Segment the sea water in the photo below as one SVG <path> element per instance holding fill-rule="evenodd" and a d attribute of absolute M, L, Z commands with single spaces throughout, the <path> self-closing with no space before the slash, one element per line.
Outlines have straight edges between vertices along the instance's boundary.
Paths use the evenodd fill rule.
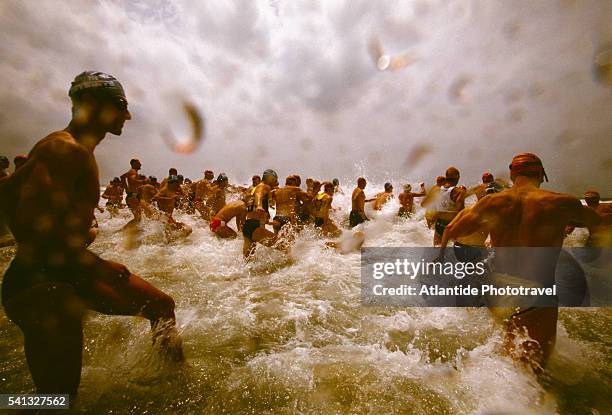
<path fill-rule="evenodd" d="M 247 265 L 242 257 L 242 240 L 219 240 L 209 231 L 206 221 L 179 212 L 174 216 L 194 228 L 187 239 L 168 243 L 160 224 L 146 220 L 136 244 L 126 242 L 126 235 L 119 230 L 132 217 L 126 208 L 116 217 L 97 213 L 101 233 L 90 249 L 106 259 L 117 261 L 174 297 L 178 324 L 188 364 L 177 368 L 161 362 L 151 344 L 148 321 L 137 317 L 106 316 L 91 311 L 86 318 L 82 379 L 75 410 L 96 414 L 136 414 L 153 413 L 176 414 L 264 413 L 493 414 L 610 414 L 612 331 L 612 312 L 606 308 L 560 309 L 556 349 L 544 373 L 538 376 L 502 351 L 503 332 L 484 308 L 369 308 L 360 303 L 360 253 L 342 255 L 326 248 L 311 228 L 305 230 L 298 238 L 289 256 L 260 246 L 253 261 Z M 426 226 L 420 207 L 412 219 L 397 218 L 398 203 L 395 199 L 380 212 L 367 211 L 372 220 L 365 224 L 366 246 L 430 246 L 433 234 Z M 34 389 L 24 356 L 22 332 L 0 310 L 0 393 L 31 393 Z M 344 224 L 350 210 L 350 188 L 344 188 L 345 195 L 335 195 L 333 219 Z M 16 249 L 0 248 L 0 272 L 7 268 Z M 568 238 L 569 245 L 580 245 L 586 234 L 578 230 Z M 367 186 L 368 197 L 383 186 Z"/>

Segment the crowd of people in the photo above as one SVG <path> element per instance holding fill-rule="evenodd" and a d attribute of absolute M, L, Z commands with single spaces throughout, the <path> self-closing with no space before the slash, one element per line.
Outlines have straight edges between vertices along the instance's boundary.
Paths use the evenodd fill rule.
<path fill-rule="evenodd" d="M 66 129 L 52 133 L 38 142 L 27 156 L 20 156 L 14 174 L 7 174 L 8 159 L 0 156 L 0 210 L 17 242 L 17 252 L 2 281 L 2 303 L 8 317 L 20 327 L 24 334 L 26 358 L 38 393 L 77 393 L 80 380 L 83 340 L 83 311 L 89 309 L 116 315 L 140 315 L 150 320 L 155 344 L 163 355 L 176 362 L 184 361 L 181 342 L 176 330 L 173 299 L 120 264 L 102 259 L 87 249 L 96 236 L 94 209 L 99 209 L 100 187 L 97 167 L 93 151 L 108 133 L 120 136 L 125 122 L 131 119 L 126 96 L 120 83 L 112 75 L 89 71 L 78 75 L 72 83 L 69 93 L 73 107 L 73 117 Z M 165 222 L 166 235 L 189 235 L 193 229 L 173 218 L 175 209 L 201 216 L 218 238 L 234 238 L 242 233 L 244 258 L 251 258 L 257 244 L 286 251 L 302 228 L 313 225 L 328 242 L 327 246 L 342 249 L 336 239 L 342 232 L 343 224 L 337 225 L 331 218 L 334 196 L 341 191 L 338 179 L 322 182 L 308 177 L 302 190 L 302 178 L 296 174 L 289 175 L 281 187 L 276 171 L 269 169 L 253 177 L 250 187 L 231 186 L 226 175 L 205 171 L 202 179 L 193 181 L 180 175 L 174 167 L 160 183 L 156 177 L 141 175 L 142 163 L 132 158 L 129 171 L 110 181 L 102 195 L 111 216 L 127 205 L 134 217 L 124 227 L 129 230 L 139 227 L 144 216 Z M 447 245 L 452 240 L 461 255 L 470 255 L 486 245 L 497 247 L 561 247 L 565 236 L 575 227 L 587 227 L 590 234 L 588 246 L 610 247 L 612 213 L 611 204 L 601 204 L 598 192 L 590 190 L 585 195 L 587 207 L 578 198 L 539 188 L 547 177 L 541 159 L 533 153 L 520 153 L 512 159 L 509 169 L 512 186 L 496 180 L 490 172 L 482 175 L 482 183 L 472 188 L 461 186 L 459 169 L 450 166 L 429 190 L 422 182 L 417 193 L 407 184 L 398 196 L 400 217 L 412 216 L 416 199 L 422 198 L 426 222 L 434 231 L 433 246 L 440 246 L 442 259 Z M 540 361 L 545 361 L 554 343 L 557 318 L 557 306 L 514 310 L 504 318 L 510 332 L 514 329 L 525 330 L 538 351 Z M 362 224 L 369 220 L 364 205 L 371 202 L 373 210 L 380 210 L 394 197 L 393 184 L 386 183 L 383 191 L 369 198 L 365 194 L 367 180 L 359 176 L 351 196 L 351 208 L 347 221 L 354 243 L 351 249 L 359 249 L 365 238 Z M 546 269 L 554 280 L 555 257 Z M 477 203 L 466 207 L 466 198 L 473 195 L 477 198 Z M 227 194 L 236 195 L 236 200 L 226 204 Z M 275 207 L 275 216 L 271 218 L 270 207 Z M 233 218 L 236 224 L 235 230 L 229 224 Z"/>

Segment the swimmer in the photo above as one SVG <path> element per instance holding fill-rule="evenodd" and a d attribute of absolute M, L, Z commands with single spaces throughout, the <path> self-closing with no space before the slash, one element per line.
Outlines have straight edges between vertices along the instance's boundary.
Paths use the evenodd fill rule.
<path fill-rule="evenodd" d="M 334 178 L 332 181 L 332 183 L 334 186 L 334 194 L 339 194 L 343 195 L 344 194 L 340 187 L 340 183 L 338 178 Z"/>
<path fill-rule="evenodd" d="M 170 177 L 174 176 L 178 177 L 178 172 L 176 168 L 172 167 L 173 168 L 170 168 L 168 172 L 168 176 L 163 179 L 160 185 L 160 188 L 166 186 L 167 182 L 169 178 Z"/>
<path fill-rule="evenodd" d="M 314 221 L 315 227 L 319 228 L 324 235 L 334 237 L 340 236 L 341 232 L 329 216 L 329 213 L 332 208 L 334 189 L 333 183 L 325 182 L 323 187 L 324 191 L 316 195 L 312 202 Z"/>
<path fill-rule="evenodd" d="M 410 184 L 406 184 L 404 187 L 404 191 L 400 194 L 398 198 L 400 205 L 398 216 L 403 217 L 407 217 L 411 216 L 413 212 L 414 198 L 426 196 L 426 191 L 424 183 L 420 183 L 420 193 L 413 193 L 412 188 Z"/>
<path fill-rule="evenodd" d="M 478 200 L 482 199 L 485 195 L 492 193 L 496 193 L 503 190 L 503 186 L 494 180 L 494 176 L 489 172 L 484 172 L 482 176 L 482 183 L 477 185 L 470 189 L 466 190 L 465 198 L 466 198 L 472 195 L 476 196 Z"/>
<path fill-rule="evenodd" d="M 159 191 L 153 183 L 152 183 L 150 178 L 146 178 L 144 183 L 139 190 L 139 196 L 142 210 L 148 218 L 157 218 L 160 217 L 153 206 L 153 198 Z"/>
<path fill-rule="evenodd" d="M 220 173 L 218 177 L 208 189 L 205 202 L 211 217 L 221 210 L 226 204 L 226 190 L 229 184 L 228 176 L 224 173 Z"/>
<path fill-rule="evenodd" d="M 210 213 L 210 209 L 206 205 L 206 201 L 208 197 L 209 188 L 212 186 L 212 182 L 214 179 L 214 173 L 210 170 L 206 170 L 204 173 L 204 178 L 196 182 L 196 191 L 194 197 L 194 207 L 206 221 L 211 217 Z"/>
<path fill-rule="evenodd" d="M 449 167 L 446 171 L 444 185 L 439 189 L 438 200 L 434 217 L 434 233 L 433 246 L 439 246 L 443 234 L 446 227 L 464 207 L 466 189 L 462 186 L 458 186 L 460 175 L 459 171 L 454 167 Z"/>
<path fill-rule="evenodd" d="M 594 190 L 590 190 L 585 193 L 584 198 L 587 206 L 596 212 L 601 217 L 601 223 L 597 225 L 589 227 L 589 237 L 586 244 L 587 247 L 612 247 L 612 203 L 600 203 L 600 194 Z"/>
<path fill-rule="evenodd" d="M 115 177 L 109 184 L 106 188 L 101 197 L 107 200 L 106 207 L 109 212 L 111 217 L 113 217 L 117 215 L 120 208 L 123 207 L 122 202 L 124 190 L 118 177 Z"/>
<path fill-rule="evenodd" d="M 567 225 L 593 227 L 601 222 L 600 217 L 574 197 L 541 189 L 540 187 L 546 176 L 541 160 L 533 153 L 521 153 L 514 157 L 509 167 L 514 186 L 508 190 L 485 196 L 470 209 L 461 211 L 446 227 L 442 240 L 439 260 L 444 257 L 444 250 L 449 240 L 472 234 L 479 230 L 489 233 L 493 247 L 556 247 L 552 255 L 537 255 L 538 250 L 497 250 L 493 266 L 497 275 L 509 275 L 529 281 L 541 281 L 543 286 L 551 286 L 555 281 L 555 271 Z M 526 331 L 531 339 L 520 344 L 521 349 L 532 354 L 529 364 L 544 365 L 555 344 L 558 310 L 557 306 L 533 307 L 494 307 L 490 309 L 507 327 L 507 347 L 512 351 L 516 346 L 515 333 Z"/>
<path fill-rule="evenodd" d="M 166 225 L 165 229 L 165 233 L 168 239 L 174 239 L 172 236 L 177 232 L 179 232 L 181 236 L 186 237 L 192 233 L 191 227 L 181 222 L 176 221 L 173 217 L 173 213 L 178 201 L 180 186 L 180 179 L 176 176 L 170 176 L 166 183 L 153 198 L 153 201 L 157 202 L 158 207 L 164 214 L 164 221 Z"/>
<path fill-rule="evenodd" d="M 393 187 L 391 183 L 387 182 L 384 186 L 384 191 L 377 194 L 374 201 L 373 209 L 378 211 L 382 210 L 383 206 L 387 203 L 394 198 L 393 191 Z"/>
<path fill-rule="evenodd" d="M 24 351 L 37 393 L 76 395 L 79 387 L 83 354 L 83 318 L 87 309 L 111 315 L 141 316 L 150 320 L 154 343 L 174 361 L 183 361 L 182 346 L 176 330 L 173 299 L 120 264 L 102 259 L 85 248 L 91 241 L 90 229 L 100 194 L 98 170 L 93 151 L 108 133 L 120 136 L 125 121 L 131 119 L 123 89 L 113 76 L 91 71 L 78 75 L 73 82 L 69 94 L 73 107 L 73 117 L 66 129 L 52 133 L 35 144 L 26 163 L 14 174 L 0 181 L 0 209 L 7 218 L 18 245 L 16 254 L 2 281 L 2 302 L 7 316 L 19 326 L 24 336 Z"/>
<path fill-rule="evenodd" d="M 425 197 L 421 202 L 421 206 L 426 209 L 425 214 L 426 223 L 428 228 L 431 229 L 434 224 L 436 214 L 435 207 L 438 203 L 440 194 L 440 189 L 444 184 L 446 180 L 445 176 L 438 176 L 436 179 L 436 184 L 430 188 Z"/>
<path fill-rule="evenodd" d="M 242 231 L 242 230 L 246 215 L 246 205 L 242 200 L 238 200 L 225 205 L 211 220 L 209 225 L 211 232 L 215 233 L 218 237 L 228 239 L 233 239 L 237 237 L 237 233 L 227 225 L 234 217 L 235 219 L 238 233 Z"/>
<path fill-rule="evenodd" d="M 351 228 L 352 228 L 364 222 L 369 220 L 365 213 L 365 203 L 374 201 L 376 198 L 366 199 L 364 191 L 367 185 L 366 179 L 360 176 L 357 180 L 357 187 L 353 190 L 351 198 L 352 206 L 351 211 L 349 215 L 349 223 Z"/>
<path fill-rule="evenodd" d="M 131 168 L 125 173 L 121 175 L 121 179 L 123 186 L 126 190 L 126 195 L 125 202 L 134 216 L 133 219 L 126 224 L 123 229 L 129 228 L 141 222 L 141 206 L 139 196 L 139 190 L 145 181 L 139 178 L 138 172 L 142 166 L 138 159 L 131 159 L 130 164 Z"/>
<path fill-rule="evenodd" d="M 254 254 L 256 243 L 258 243 L 281 250 L 286 251 L 287 247 L 282 244 L 277 244 L 278 240 L 276 235 L 265 228 L 265 224 L 273 224 L 270 222 L 269 205 L 270 193 L 273 187 L 278 186 L 278 176 L 274 170 L 268 169 L 263 173 L 261 182 L 253 189 L 253 196 L 246 205 L 247 212 L 245 221 L 242 229 L 243 237 L 243 256 L 248 260 Z"/>
<path fill-rule="evenodd" d="M 5 156 L 0 156 L 0 179 L 8 176 L 9 175 L 7 171 L 6 170 L 10 167 L 10 163 L 8 158 Z"/>
<path fill-rule="evenodd" d="M 271 201 L 274 201 L 276 208 L 276 214 L 273 220 L 275 234 L 277 234 L 283 226 L 287 224 L 296 225 L 298 221 L 297 212 L 299 206 L 309 202 L 311 200 L 311 196 L 307 193 L 301 190 L 298 185 L 298 180 L 296 176 L 293 175 L 286 178 L 285 186 L 281 188 L 275 189 L 271 192 Z"/>

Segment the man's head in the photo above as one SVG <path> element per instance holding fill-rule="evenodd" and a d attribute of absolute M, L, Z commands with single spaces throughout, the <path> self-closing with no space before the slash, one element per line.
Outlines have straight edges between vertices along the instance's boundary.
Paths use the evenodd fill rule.
<path fill-rule="evenodd" d="M 332 184 L 337 187 L 337 185 L 338 187 L 340 183 L 338 178 L 335 178 L 332 180 Z"/>
<path fill-rule="evenodd" d="M 492 183 L 494 180 L 494 176 L 489 172 L 484 172 L 482 176 L 482 182 L 485 184 Z"/>
<path fill-rule="evenodd" d="M 136 159 L 132 159 L 131 158 L 130 163 L 131 168 L 137 171 L 142 167 L 140 160 Z"/>
<path fill-rule="evenodd" d="M 261 177 L 259 175 L 255 175 L 253 176 L 252 177 L 252 186 L 257 186 L 261 181 Z"/>
<path fill-rule="evenodd" d="M 2 169 L 3 170 L 8 168 L 10 164 L 9 159 L 5 156 L 0 156 L 0 169 Z"/>
<path fill-rule="evenodd" d="M 445 176 L 437 176 L 436 181 L 436 185 L 439 186 L 443 186 L 446 180 Z"/>
<path fill-rule="evenodd" d="M 389 182 L 388 182 L 384 184 L 384 188 L 385 192 L 390 193 L 393 191 L 393 187 L 391 183 Z"/>
<path fill-rule="evenodd" d="M 205 170 L 204 174 L 204 178 L 207 180 L 211 181 L 214 180 L 214 174 L 212 170 Z"/>
<path fill-rule="evenodd" d="M 120 136 L 125 121 L 131 119 L 127 101 L 122 85 L 111 75 L 95 71 L 85 71 L 75 77 L 68 92 L 72 102 L 72 111 L 73 123 L 110 133 Z"/>
<path fill-rule="evenodd" d="M 404 191 L 407 192 L 411 192 L 412 186 L 411 188 L 411 184 L 405 184 L 404 187 Z"/>
<path fill-rule="evenodd" d="M 460 177 L 460 173 L 458 169 L 452 166 L 446 170 L 445 175 L 445 183 L 447 183 L 451 185 L 452 186 L 457 185 Z"/>
<path fill-rule="evenodd" d="M 294 175 L 291 175 L 286 177 L 285 184 L 287 186 L 296 186 L 296 179 Z"/>
<path fill-rule="evenodd" d="M 600 201 L 600 195 L 597 191 L 593 190 L 589 190 L 585 192 L 584 197 L 586 203 L 589 207 L 593 207 L 594 208 L 598 206 Z"/>
<path fill-rule="evenodd" d="M 154 176 L 149 176 L 150 183 L 153 184 L 157 183 L 157 178 Z"/>
<path fill-rule="evenodd" d="M 274 186 L 278 184 L 278 176 L 276 172 L 274 170 L 270 169 L 266 169 L 263 173 L 262 177 L 262 181 L 266 184 L 270 186 Z"/>
<path fill-rule="evenodd" d="M 223 188 L 227 187 L 229 183 L 229 181 L 227 175 L 224 173 L 220 173 L 215 181 L 215 184 L 220 187 Z"/>
<path fill-rule="evenodd" d="M 537 181 L 538 185 L 545 180 L 548 181 L 541 159 L 536 155 L 532 153 L 520 153 L 513 158 L 511 164 L 509 165 L 511 181 L 513 181 L 520 176 L 528 177 Z"/>
<path fill-rule="evenodd" d="M 23 166 L 27 161 L 28 160 L 28 156 L 26 155 L 17 155 L 14 159 L 13 161 L 15 166 L 15 170 L 17 170 Z"/>
<path fill-rule="evenodd" d="M 365 178 L 363 177 L 359 177 L 357 180 L 357 186 L 362 189 L 365 189 L 367 182 Z"/>
<path fill-rule="evenodd" d="M 306 179 L 306 185 L 309 187 L 311 187 L 314 182 L 314 179 L 313 179 L 309 177 L 309 178 Z"/>
<path fill-rule="evenodd" d="M 178 177 L 179 183 L 179 184 L 183 184 L 184 180 L 184 179 L 183 175 L 178 174 L 180 175 L 176 176 Z"/>
<path fill-rule="evenodd" d="M 295 179 L 295 186 L 300 187 L 301 185 L 301 176 L 300 176 L 296 174 L 293 175 Z"/>
<path fill-rule="evenodd" d="M 178 172 L 176 168 L 170 168 L 168 172 L 168 176 L 178 176 Z"/>
<path fill-rule="evenodd" d="M 325 193 L 329 195 L 333 195 L 334 193 L 334 184 L 331 182 L 325 182 L 323 188 Z"/>
<path fill-rule="evenodd" d="M 312 183 L 314 193 L 318 193 L 320 190 L 322 185 L 321 182 L 317 181 L 318 180 L 313 180 L 313 185 Z"/>

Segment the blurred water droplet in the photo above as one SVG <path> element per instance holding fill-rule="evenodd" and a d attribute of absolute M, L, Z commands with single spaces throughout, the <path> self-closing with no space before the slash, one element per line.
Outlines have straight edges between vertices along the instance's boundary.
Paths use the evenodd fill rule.
<path fill-rule="evenodd" d="M 464 103 L 467 99 L 466 93 L 465 89 L 472 81 L 471 77 L 465 75 L 456 79 L 451 85 L 448 92 L 451 102 L 458 103 Z"/>
<path fill-rule="evenodd" d="M 428 154 L 432 152 L 432 149 L 430 145 L 421 143 L 414 146 L 409 153 L 403 165 L 409 170 L 413 168 Z"/>
<path fill-rule="evenodd" d="M 189 120 L 191 125 L 192 134 L 189 140 L 185 141 L 178 141 L 173 134 L 169 131 L 162 135 L 162 137 L 169 147 L 175 152 L 183 154 L 189 154 L 194 152 L 199 146 L 205 135 L 205 128 L 204 119 L 197 107 L 192 103 L 185 101 L 183 104 L 183 109 Z"/>
<path fill-rule="evenodd" d="M 606 86 L 612 86 L 612 47 L 609 46 L 596 52 L 593 65 L 593 69 L 596 80 Z"/>

